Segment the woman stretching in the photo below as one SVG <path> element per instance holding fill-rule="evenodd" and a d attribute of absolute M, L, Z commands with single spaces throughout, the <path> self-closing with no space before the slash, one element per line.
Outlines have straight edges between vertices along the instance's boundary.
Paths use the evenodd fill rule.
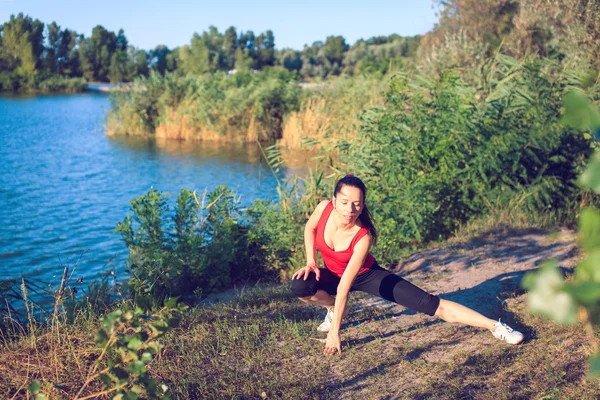
<path fill-rule="evenodd" d="M 347 312 L 347 300 L 350 291 L 363 291 L 397 303 L 407 308 L 434 316 L 451 323 L 460 323 L 490 330 L 495 337 L 511 344 L 520 344 L 524 338 L 521 333 L 513 330 L 505 324 L 488 318 L 477 312 L 457 303 L 439 298 L 424 291 L 400 277 L 380 267 L 369 251 L 376 238 L 376 231 L 365 203 L 366 197 L 366 187 L 360 179 L 350 174 L 337 181 L 332 201 L 323 201 L 318 205 L 306 224 L 304 236 L 307 258 L 307 264 L 292 276 L 292 292 L 305 303 L 319 305 L 327 308 L 327 315 L 318 330 L 328 333 L 324 351 L 324 355 L 332 355 L 341 351 L 340 329 L 343 318 Z M 316 266 L 316 249 L 320 251 L 326 268 L 321 269 Z"/>

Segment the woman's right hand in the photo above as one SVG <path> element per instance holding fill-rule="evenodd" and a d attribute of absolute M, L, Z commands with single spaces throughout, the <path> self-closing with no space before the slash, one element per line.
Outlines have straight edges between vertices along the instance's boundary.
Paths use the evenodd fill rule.
<path fill-rule="evenodd" d="M 311 272 L 314 272 L 316 276 L 316 280 L 319 280 L 320 276 L 320 270 L 316 265 L 315 263 L 310 263 L 293 274 L 292 279 L 302 279 L 306 280 Z"/>

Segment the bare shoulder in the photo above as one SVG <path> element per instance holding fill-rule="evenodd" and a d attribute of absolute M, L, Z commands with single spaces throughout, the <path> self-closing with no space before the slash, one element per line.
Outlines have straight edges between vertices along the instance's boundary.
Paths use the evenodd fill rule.
<path fill-rule="evenodd" d="M 317 221 L 320 219 L 323 212 L 325 208 L 329 202 L 329 200 L 325 200 L 323 201 L 322 201 L 318 204 L 310 217 L 308 222 L 311 227 L 316 227 Z"/>
<path fill-rule="evenodd" d="M 372 242 L 372 237 L 371 233 L 367 233 L 356 242 L 356 246 L 358 246 L 362 248 L 370 249 Z"/>
<path fill-rule="evenodd" d="M 315 211 L 317 211 L 322 212 L 326 207 L 329 204 L 330 200 L 323 200 L 316 206 Z"/>

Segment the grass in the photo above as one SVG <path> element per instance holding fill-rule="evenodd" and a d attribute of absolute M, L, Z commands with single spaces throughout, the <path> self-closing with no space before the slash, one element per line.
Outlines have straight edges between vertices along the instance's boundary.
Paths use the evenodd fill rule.
<path fill-rule="evenodd" d="M 530 339 L 522 346 L 510 346 L 494 340 L 488 332 L 462 326 L 446 324 L 426 316 L 399 328 L 398 323 L 403 318 L 416 318 L 411 315 L 397 315 L 390 309 L 365 305 L 366 296 L 352 294 L 352 306 L 355 312 L 350 315 L 343 331 L 343 354 L 328 358 L 321 354 L 324 335 L 313 330 L 322 317 L 322 311 L 305 305 L 291 296 L 287 286 L 260 287 L 239 296 L 228 303 L 190 309 L 179 327 L 171 331 L 162 341 L 165 347 L 149 369 L 154 378 L 168 385 L 173 398 L 248 399 L 260 398 L 313 399 L 361 398 L 374 399 L 449 399 L 494 398 L 503 399 L 560 398 L 595 399 L 600 389 L 600 381 L 587 378 L 586 357 L 592 352 L 581 326 L 560 326 L 528 313 L 525 308 L 525 294 L 503 293 L 506 311 L 514 316 L 517 325 Z M 0 391 L 4 398 L 26 398 L 25 386 L 35 378 L 43 382 L 42 391 L 52 398 L 71 398 L 82 384 L 98 353 L 93 340 L 98 323 L 88 315 L 67 326 L 59 322 L 13 342 L 3 342 L 0 354 Z M 84 395 L 101 391 L 96 381 Z"/>
<path fill-rule="evenodd" d="M 502 309 L 496 313 L 527 336 L 527 341 L 522 346 L 511 346 L 497 341 L 487 331 L 443 322 L 437 319 L 411 312 L 384 302 L 376 302 L 362 293 L 351 293 L 350 302 L 352 312 L 344 323 L 342 334 L 343 354 L 332 357 L 322 356 L 324 334 L 315 331 L 324 314 L 321 309 L 305 305 L 292 296 L 287 285 L 271 285 L 245 289 L 228 301 L 210 305 L 203 303 L 190 308 L 179 325 L 160 340 L 164 347 L 147 369 L 153 378 L 169 387 L 169 393 L 176 399 L 355 399 L 596 399 L 600 390 L 600 379 L 589 378 L 586 359 L 594 351 L 583 326 L 561 326 L 530 313 L 526 309 L 527 294 L 521 289 L 500 291 L 489 296 L 499 299 Z M 52 399 L 73 398 L 83 385 L 100 353 L 94 339 L 99 326 L 100 315 L 90 307 L 81 309 L 71 321 L 62 314 L 56 315 L 45 325 L 24 323 L 22 328 L 13 324 L 12 332 L 29 328 L 28 333 L 0 337 L 0 398 L 28 398 L 27 387 L 34 379 L 42 382 L 42 392 Z M 472 255 L 479 258 L 480 240 L 498 231 L 503 224 L 521 221 L 521 229 L 545 226 L 545 221 L 528 220 L 506 214 L 503 218 L 493 215 L 473 221 L 450 241 L 435 244 L 451 255 L 458 242 L 473 242 Z M 409 274 L 406 278 L 419 285 L 448 280 L 448 273 L 441 267 L 429 267 L 426 274 Z M 545 246 L 574 237 L 550 233 L 541 239 Z M 101 382 L 95 381 L 80 395 L 89 396 L 102 391 Z M 473 273 L 487 267 L 482 263 Z"/>

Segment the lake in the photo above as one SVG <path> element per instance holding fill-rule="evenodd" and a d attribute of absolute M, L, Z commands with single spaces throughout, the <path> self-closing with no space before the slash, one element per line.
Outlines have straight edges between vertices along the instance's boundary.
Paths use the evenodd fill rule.
<path fill-rule="evenodd" d="M 151 188 L 167 193 L 172 204 L 182 188 L 199 191 L 211 190 L 220 184 L 225 184 L 238 193 L 244 206 L 256 199 L 276 199 L 276 180 L 256 145 L 227 145 L 175 142 L 156 143 L 151 140 L 132 137 L 108 137 L 104 132 L 105 112 L 110 107 L 106 94 L 85 94 L 35 97 L 0 97 L 0 254 L 0 279 L 20 278 L 21 274 L 58 285 L 64 265 L 76 268 L 72 277 L 82 277 L 87 281 L 96 279 L 105 271 L 114 268 L 119 274 L 123 273 L 128 251 L 118 234 L 114 233 L 116 224 L 130 214 L 129 205 L 132 199 L 145 193 Z M 280 170 L 281 175 L 289 176 L 302 172 L 303 166 Z"/>

